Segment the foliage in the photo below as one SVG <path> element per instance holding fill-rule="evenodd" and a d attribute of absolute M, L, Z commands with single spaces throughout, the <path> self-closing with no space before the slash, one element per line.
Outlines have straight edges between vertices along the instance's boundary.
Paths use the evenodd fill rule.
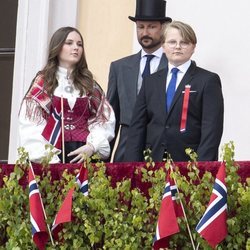
<path fill-rule="evenodd" d="M 79 192 L 77 187 L 74 193 L 73 208 L 73 222 L 65 224 L 58 241 L 55 241 L 55 247 L 49 241 L 46 249 L 152 249 L 152 242 L 155 235 L 156 223 L 166 176 L 166 172 L 173 164 L 171 160 L 167 160 L 164 168 L 157 167 L 150 157 L 149 151 L 145 157 L 146 161 L 145 167 L 137 169 L 135 174 L 140 175 L 143 181 L 149 184 L 148 194 L 144 194 L 138 188 L 132 188 L 130 179 L 125 179 L 114 186 L 111 185 L 111 177 L 107 176 L 105 163 L 97 162 L 94 167 L 88 159 L 87 166 L 89 173 L 89 196 L 85 197 Z M 29 195 L 28 187 L 22 188 L 21 181 L 27 178 L 27 170 L 29 165 L 26 160 L 27 156 L 23 149 L 19 149 L 20 157 L 12 173 L 4 178 L 4 185 L 0 190 L 0 249 L 35 249 L 31 234 L 31 228 L 29 218 Z M 249 226 L 249 215 L 250 200 L 249 183 L 241 183 L 237 171 L 238 167 L 234 161 L 234 144 L 230 142 L 224 146 L 222 154 L 226 163 L 228 196 L 228 237 L 216 249 L 250 249 Z M 200 243 L 200 249 L 211 249 L 195 230 L 196 225 L 204 213 L 209 200 L 214 182 L 214 178 L 210 172 L 201 173 L 197 161 L 197 155 L 188 148 L 187 152 L 191 160 L 187 163 L 188 175 L 182 175 L 177 165 L 171 175 L 175 178 L 185 210 L 193 237 L 196 244 Z M 36 176 L 46 212 L 48 225 L 52 224 L 54 218 L 68 190 L 74 183 L 75 176 L 65 171 L 60 180 L 52 181 L 51 174 L 45 159 L 43 163 L 43 176 Z M 192 247 L 184 218 L 178 218 L 181 232 L 171 237 L 170 249 L 192 249 Z"/>

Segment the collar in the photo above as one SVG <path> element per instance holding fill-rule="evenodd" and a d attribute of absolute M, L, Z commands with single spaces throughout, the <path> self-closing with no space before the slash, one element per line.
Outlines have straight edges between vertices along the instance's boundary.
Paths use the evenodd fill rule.
<path fill-rule="evenodd" d="M 191 64 L 191 60 L 189 60 L 183 64 L 178 66 L 177 68 L 178 68 L 180 72 L 185 74 L 188 69 L 189 68 Z M 171 72 L 172 68 L 176 68 L 177 67 L 169 63 L 168 66 L 169 73 Z"/>
<path fill-rule="evenodd" d="M 57 74 L 56 72 L 58 78 L 61 79 L 61 78 L 66 79 L 68 79 L 70 75 L 71 71 L 70 73 L 66 68 L 59 66 L 58 66 L 57 70 Z"/>
<path fill-rule="evenodd" d="M 161 58 L 162 57 L 163 49 L 161 46 L 160 48 L 155 51 L 152 53 L 150 54 L 157 56 L 155 57 Z M 141 57 L 142 59 L 145 55 L 149 54 L 147 53 L 142 49 L 141 52 Z"/>

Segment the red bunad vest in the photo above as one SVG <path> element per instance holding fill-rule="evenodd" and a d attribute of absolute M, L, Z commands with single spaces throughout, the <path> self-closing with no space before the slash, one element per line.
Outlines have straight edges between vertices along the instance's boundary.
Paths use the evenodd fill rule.
<path fill-rule="evenodd" d="M 66 98 L 63 99 L 64 127 L 64 138 L 65 142 L 75 141 L 86 142 L 86 139 L 89 134 L 88 125 L 88 120 L 91 114 L 89 106 L 88 96 L 83 98 L 77 98 L 74 106 L 73 109 L 71 109 Z M 61 99 L 60 97 L 54 96 L 53 96 L 51 108 L 51 114 L 53 111 L 54 107 L 58 107 L 59 104 L 60 106 Z"/>

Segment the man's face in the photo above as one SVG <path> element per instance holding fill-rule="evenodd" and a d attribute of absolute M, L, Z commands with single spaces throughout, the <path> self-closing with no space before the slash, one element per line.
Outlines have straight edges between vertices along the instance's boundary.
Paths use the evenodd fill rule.
<path fill-rule="evenodd" d="M 163 39 L 163 28 L 162 24 L 158 21 L 136 21 L 137 35 L 138 41 L 142 47 L 145 51 L 152 52 L 156 50 L 161 46 Z"/>
<path fill-rule="evenodd" d="M 170 28 L 167 32 L 166 34 L 165 41 L 163 45 L 163 49 L 166 56 L 171 64 L 175 66 L 178 66 L 185 63 L 186 62 L 190 59 L 195 50 L 195 44 L 185 41 L 181 35 L 179 30 L 175 28 Z"/>

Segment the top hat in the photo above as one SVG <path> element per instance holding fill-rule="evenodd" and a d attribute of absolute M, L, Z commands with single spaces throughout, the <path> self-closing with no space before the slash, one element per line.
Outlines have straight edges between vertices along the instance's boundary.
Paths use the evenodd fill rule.
<path fill-rule="evenodd" d="M 165 15 L 166 5 L 166 1 L 162 0 L 136 0 L 136 10 L 135 17 L 129 16 L 128 18 L 133 21 L 138 21 L 136 20 L 145 21 L 157 21 L 166 22 L 170 22 L 173 20 L 169 17 L 166 17 Z"/>

